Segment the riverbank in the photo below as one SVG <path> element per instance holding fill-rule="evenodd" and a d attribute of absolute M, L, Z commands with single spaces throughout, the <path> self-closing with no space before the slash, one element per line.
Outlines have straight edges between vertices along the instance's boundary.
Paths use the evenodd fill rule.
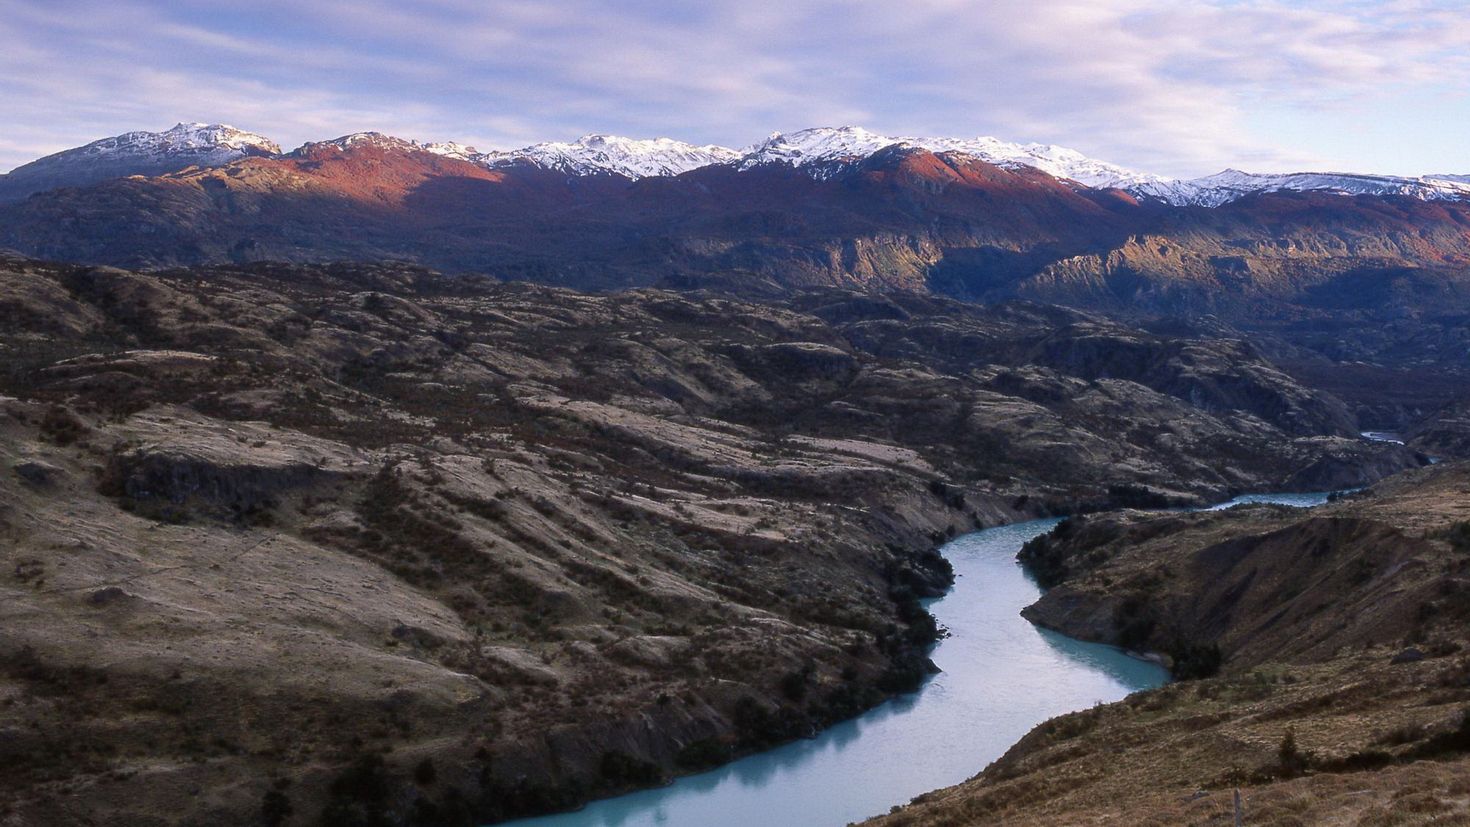
<path fill-rule="evenodd" d="M 1462 463 L 1412 471 L 1304 514 L 1265 506 L 1195 514 L 1114 514 L 1082 519 L 1051 536 L 1068 572 L 1027 614 L 1074 634 L 1118 642 L 1135 635 L 1143 648 L 1165 649 L 1171 640 L 1219 647 L 1218 675 L 1178 683 L 1042 724 L 973 780 L 921 796 L 912 805 L 871 823 L 885 827 L 969 824 L 1041 825 L 1109 821 L 1160 825 L 1213 824 L 1230 817 L 1232 789 L 1242 789 L 1248 824 L 1460 824 L 1470 820 L 1470 746 L 1470 598 L 1470 467 Z"/>
<path fill-rule="evenodd" d="M 1083 643 L 1032 627 L 1018 612 L 1041 593 L 1014 558 L 1024 541 L 1050 529 L 1057 519 L 1021 522 L 959 536 L 941 549 L 956 571 L 955 588 L 927 606 L 948 633 L 931 655 L 942 670 L 914 694 L 903 696 L 812 738 L 745 758 L 710 773 L 680 779 L 668 787 L 592 803 L 576 813 L 512 823 L 517 827 L 652 827 L 663 824 L 744 827 L 779 813 L 793 824 L 834 827 L 879 813 L 941 783 L 961 781 L 998 756 L 1040 720 L 1164 682 L 1166 671 L 1111 647 Z"/>

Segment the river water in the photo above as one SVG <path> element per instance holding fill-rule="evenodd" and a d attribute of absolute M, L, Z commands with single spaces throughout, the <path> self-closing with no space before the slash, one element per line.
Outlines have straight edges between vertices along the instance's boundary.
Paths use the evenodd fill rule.
<path fill-rule="evenodd" d="M 928 608 L 952 634 L 937 646 L 932 657 L 942 670 L 919 691 L 887 703 L 851 721 L 834 726 L 815 737 L 754 755 L 702 774 L 685 777 L 668 786 L 595 802 L 577 812 L 514 822 L 515 827 L 837 827 L 881 813 L 924 792 L 966 780 L 1002 754 L 1038 723 L 1057 715 L 1120 699 L 1132 692 L 1162 685 L 1169 677 L 1163 668 L 1108 646 L 1077 641 L 1031 625 L 1018 612 L 1041 596 L 1040 590 L 1014 559 L 1022 544 L 1054 526 L 1059 520 L 1045 519 L 988 529 L 957 537 L 942 549 L 958 575 L 955 587 Z M 1248 495 L 1212 508 L 1248 502 L 1272 502 L 1307 508 L 1327 501 L 1324 494 Z"/>

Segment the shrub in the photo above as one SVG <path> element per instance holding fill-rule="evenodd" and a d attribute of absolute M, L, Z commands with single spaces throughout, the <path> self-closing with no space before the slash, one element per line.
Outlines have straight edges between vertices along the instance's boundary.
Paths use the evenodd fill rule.
<path fill-rule="evenodd" d="M 731 756 L 731 750 L 716 738 L 705 738 L 689 743 L 680 749 L 675 758 L 677 766 L 687 770 L 701 770 L 716 766 L 728 760 Z"/>
<path fill-rule="evenodd" d="M 1180 642 L 1170 647 L 1168 653 L 1173 660 L 1172 675 L 1179 680 L 1194 680 L 1212 677 L 1218 673 L 1223 662 L 1223 656 L 1217 643 L 1201 644 Z"/>
<path fill-rule="evenodd" d="M 790 672 L 784 675 L 780 681 L 780 685 L 783 695 L 792 702 L 799 702 L 803 700 L 807 692 L 807 685 L 812 672 L 812 666 L 809 664 L 801 669 Z"/>
<path fill-rule="evenodd" d="M 1145 648 L 1153 634 L 1157 624 L 1144 598 L 1134 595 L 1124 600 L 1115 608 L 1113 620 L 1117 638 L 1117 645 L 1124 648 L 1139 650 Z"/>
<path fill-rule="evenodd" d="M 294 811 L 289 799 L 281 789 L 273 788 L 265 793 L 261 808 L 261 821 L 264 827 L 281 827 Z"/>
<path fill-rule="evenodd" d="M 381 755 L 365 754 L 345 770 L 331 783 L 328 801 L 322 812 L 320 820 L 321 827 L 392 827 L 388 806 L 389 802 L 389 787 Z"/>
<path fill-rule="evenodd" d="M 1277 769 L 1280 775 L 1288 778 L 1298 776 L 1306 772 L 1312 763 L 1312 755 L 1308 752 L 1302 751 L 1297 744 L 1294 728 L 1290 727 L 1286 730 L 1278 750 L 1278 760 Z"/>
<path fill-rule="evenodd" d="M 1452 525 L 1447 533 L 1447 540 L 1456 551 L 1462 553 L 1470 553 L 1470 521 L 1461 521 Z"/>
<path fill-rule="evenodd" d="M 1061 541 L 1075 530 L 1077 523 L 1076 518 L 1068 518 L 1057 525 L 1050 533 L 1037 536 L 1023 545 L 1017 556 L 1018 560 L 1035 579 L 1041 588 L 1050 589 L 1067 579 L 1071 572 L 1067 562 L 1067 553 L 1061 546 Z"/>
<path fill-rule="evenodd" d="M 40 422 L 39 429 L 44 439 L 58 446 L 66 446 L 75 442 L 87 433 L 88 429 L 84 423 L 64 407 L 57 405 L 53 405 L 47 409 Z"/>
<path fill-rule="evenodd" d="M 1417 746 L 1407 754 L 1410 758 L 1436 758 L 1461 753 L 1470 752 L 1470 706 L 1462 712 L 1461 720 L 1456 728 L 1433 736 Z"/>
<path fill-rule="evenodd" d="M 648 786 L 659 783 L 663 778 L 662 772 L 658 766 L 650 762 L 629 755 L 620 751 L 605 751 L 600 760 L 600 773 L 603 780 L 613 787 Z"/>

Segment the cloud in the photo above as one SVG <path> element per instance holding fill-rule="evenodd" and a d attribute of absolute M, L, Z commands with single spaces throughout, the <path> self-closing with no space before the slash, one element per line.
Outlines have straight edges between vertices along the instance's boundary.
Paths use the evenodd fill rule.
<path fill-rule="evenodd" d="M 1199 174 L 1230 164 L 1260 168 L 1372 162 L 1390 156 L 1371 142 L 1345 149 L 1332 136 L 1346 119 L 1378 117 L 1407 90 L 1464 106 L 1470 67 L 1470 21 L 1452 4 L 1429 0 L 1274 2 L 1258 0 L 988 0 L 915 0 L 901 5 L 850 0 L 710 0 L 697 4 L 635 0 L 265 0 L 229 6 L 198 0 L 165 3 L 142 0 L 0 0 L 0 105 L 8 115 L 0 133 L 0 169 L 108 134 L 188 120 L 226 121 L 289 144 L 365 129 L 502 148 L 598 131 L 745 146 L 773 130 L 848 123 L 900 134 L 979 135 L 1063 144 L 1109 160 L 1169 174 Z M 1410 137 L 1418 116 L 1444 123 L 1443 113 L 1394 112 L 1404 127 L 1373 133 L 1384 144 Z M 1431 166 L 1470 168 L 1470 159 L 1445 158 Z"/>

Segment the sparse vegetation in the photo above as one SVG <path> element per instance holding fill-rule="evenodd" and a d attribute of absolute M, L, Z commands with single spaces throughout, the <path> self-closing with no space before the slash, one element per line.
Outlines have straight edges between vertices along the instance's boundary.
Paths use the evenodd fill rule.
<path fill-rule="evenodd" d="M 40 802 L 73 784 L 100 785 L 127 809 L 115 820 L 200 806 L 151 775 L 167 765 L 230 777 L 209 800 L 242 822 L 374 824 L 386 819 L 444 827 L 550 811 L 809 734 L 922 684 L 933 670 L 927 654 L 941 632 L 920 601 L 944 592 L 954 573 L 935 547 L 971 527 L 1103 505 L 1137 483 L 1117 469 L 1217 466 L 1232 479 L 1267 484 L 1310 462 L 1393 449 L 1335 446 L 1215 415 L 1168 391 L 1180 364 L 1177 340 L 1060 311 L 992 310 L 936 300 L 883 299 L 902 310 L 882 344 L 849 312 L 868 299 L 826 290 L 760 304 L 658 291 L 597 296 L 441 276 L 403 265 L 270 266 L 134 274 L 6 260 L 0 430 L 48 464 L 33 481 L 6 475 L 3 562 L 20 613 L 58 621 L 11 625 L 17 644 L 33 646 L 0 700 L 6 732 L 47 732 L 0 775 L 5 800 Z M 1059 358 L 1033 365 L 1038 342 L 1126 342 L 1149 371 L 1083 402 L 1091 370 Z M 1241 386 L 1302 401 L 1314 397 L 1254 356 L 1220 348 L 1208 360 Z M 1042 409 L 1099 452 L 1056 458 L 1054 433 L 1024 423 Z M 634 750 L 620 728 L 649 719 L 682 723 Z M 1187 470 L 1163 471 L 1159 490 L 1193 491 Z M 578 746 L 551 759 L 548 733 L 571 731 Z M 997 365 L 977 366 L 967 342 L 982 340 Z M 1425 619 L 1431 638 L 1453 611 Z M 337 784 L 304 779 L 333 767 Z M 1310 403 L 1290 421 L 1319 421 Z M 1130 435 L 1169 431 L 1170 444 Z M 130 655 L 99 661 L 98 647 Z"/>
<path fill-rule="evenodd" d="M 1185 515 L 1108 514 L 1076 519 L 1047 538 L 1046 555 L 1068 562 L 1069 574 L 1026 613 L 1062 630 L 1081 629 L 1114 642 L 1148 642 L 1173 660 L 1176 677 L 1190 679 L 1045 723 L 973 781 L 924 796 L 874 825 L 920 827 L 959 824 L 1042 825 L 1109 821 L 1166 824 L 1231 823 L 1232 793 L 1240 789 L 1246 824 L 1368 824 L 1457 823 L 1470 817 L 1470 788 L 1464 781 L 1470 759 L 1470 664 L 1462 653 L 1470 638 L 1470 614 L 1459 611 L 1464 559 L 1445 549 L 1462 516 L 1467 469 L 1444 465 L 1392 480 L 1313 512 L 1265 508 Z"/>

